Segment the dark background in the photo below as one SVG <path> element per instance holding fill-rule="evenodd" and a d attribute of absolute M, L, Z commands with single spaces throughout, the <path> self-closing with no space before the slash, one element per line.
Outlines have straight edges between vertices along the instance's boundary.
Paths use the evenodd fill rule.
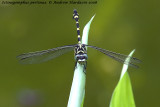
<path fill-rule="evenodd" d="M 81 33 L 83 28 L 93 15 L 96 14 L 96 15 L 91 25 L 89 36 L 89 44 L 97 46 L 105 49 L 114 51 L 119 53 L 128 54 L 134 49 L 136 50 L 133 56 L 138 58 L 143 61 L 139 69 L 129 68 L 129 73 L 131 78 L 136 107 L 156 107 L 160 106 L 159 100 L 160 92 L 159 78 L 160 72 L 160 56 L 160 48 L 159 50 L 160 42 L 160 13 L 159 0 L 97 0 L 97 4 L 88 4 L 78 5 L 70 4 L 66 5 L 62 4 L 52 5 L 5 5 L 0 3 L 0 83 L 0 107 L 66 107 L 68 102 L 69 95 L 73 77 L 74 61 L 73 51 L 71 52 L 48 62 L 39 64 L 29 65 L 22 65 L 18 63 L 16 56 L 23 53 L 47 49 L 65 45 L 76 44 L 77 42 L 76 27 L 75 22 L 72 18 L 73 10 L 76 8 L 80 16 L 80 21 Z M 122 66 L 123 65 L 109 58 L 103 54 L 92 49 L 88 49 L 88 60 L 86 84 L 86 92 L 84 104 L 84 107 L 108 107 L 112 93 L 119 79 Z"/>

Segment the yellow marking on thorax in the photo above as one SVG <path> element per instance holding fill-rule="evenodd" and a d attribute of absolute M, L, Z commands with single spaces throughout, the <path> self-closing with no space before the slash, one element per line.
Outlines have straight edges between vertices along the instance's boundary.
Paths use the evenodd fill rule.
<path fill-rule="evenodd" d="M 77 54 L 81 53 L 79 52 L 84 53 L 84 51 L 83 51 L 77 51 Z"/>
<path fill-rule="evenodd" d="M 79 23 L 77 20 L 76 23 Z"/>
<path fill-rule="evenodd" d="M 80 43 L 79 45 L 80 49 L 82 46 Z"/>
<path fill-rule="evenodd" d="M 77 30 L 80 30 L 80 28 L 77 28 Z"/>

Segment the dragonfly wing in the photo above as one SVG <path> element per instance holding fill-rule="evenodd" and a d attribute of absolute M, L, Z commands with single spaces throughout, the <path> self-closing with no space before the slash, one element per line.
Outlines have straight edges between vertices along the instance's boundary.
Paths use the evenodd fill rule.
<path fill-rule="evenodd" d="M 59 47 L 46 50 L 33 52 L 21 54 L 22 55 L 17 56 L 17 59 L 19 59 L 20 63 L 25 64 L 30 64 L 41 63 L 55 58 L 59 56 L 64 54 L 65 53 L 72 51 L 76 45 L 67 45 L 65 46 Z"/>
<path fill-rule="evenodd" d="M 98 47 L 87 45 L 86 46 L 97 50 L 112 58 L 117 61 L 122 63 L 126 64 L 135 68 L 140 68 L 138 66 L 133 63 L 138 63 L 142 62 L 138 59 L 134 57 L 129 57 L 129 56 L 118 53 L 103 49 Z M 130 58 L 130 61 L 128 62 L 124 61 L 127 59 L 125 58 Z"/>

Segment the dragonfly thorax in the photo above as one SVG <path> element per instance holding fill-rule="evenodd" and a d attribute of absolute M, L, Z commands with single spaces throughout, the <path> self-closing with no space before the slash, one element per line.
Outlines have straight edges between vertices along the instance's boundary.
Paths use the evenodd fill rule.
<path fill-rule="evenodd" d="M 83 44 L 77 44 L 77 46 L 75 46 L 75 51 L 74 49 L 75 55 L 75 60 L 79 62 L 80 64 L 86 62 L 88 58 L 86 48 L 87 47 Z"/>

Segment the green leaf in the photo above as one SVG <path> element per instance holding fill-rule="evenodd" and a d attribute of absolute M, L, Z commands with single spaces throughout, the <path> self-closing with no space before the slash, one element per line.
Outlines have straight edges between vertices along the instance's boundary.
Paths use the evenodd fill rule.
<path fill-rule="evenodd" d="M 127 71 L 128 67 L 128 65 L 124 64 L 123 67 L 121 74 L 120 80 L 119 81 L 112 95 L 111 101 L 110 103 L 110 107 L 135 107 L 134 96 L 133 97 L 132 87 L 129 75 Z M 129 55 L 129 56 L 133 56 L 131 55 L 133 54 L 135 50 L 133 50 Z M 128 58 L 127 57 L 126 62 L 129 62 L 130 58 Z"/>

